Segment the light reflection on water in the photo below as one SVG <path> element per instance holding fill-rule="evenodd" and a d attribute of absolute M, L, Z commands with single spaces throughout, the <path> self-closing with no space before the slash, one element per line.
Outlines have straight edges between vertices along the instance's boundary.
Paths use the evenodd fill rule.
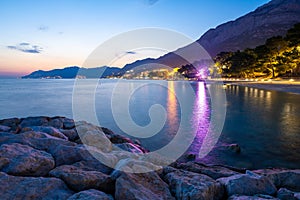
<path fill-rule="evenodd" d="M 227 115 L 223 131 L 216 148 L 201 161 L 209 163 L 216 163 L 250 168 L 279 167 L 300 168 L 300 95 L 258 89 L 254 88 L 230 85 L 226 88 L 227 102 Z M 143 139 L 142 143 L 151 150 L 156 150 L 169 143 L 177 132 L 181 118 L 181 108 L 175 94 L 185 94 L 187 84 L 191 84 L 195 92 L 195 96 L 191 118 L 190 126 L 197 130 L 196 137 L 188 152 L 198 154 L 209 125 L 210 113 L 210 97 L 205 84 L 200 82 L 191 83 L 178 81 L 174 82 L 163 82 L 169 89 L 155 85 L 156 81 L 123 81 L 133 88 L 136 84 L 151 83 L 146 87 L 141 87 L 131 98 L 129 107 L 132 119 L 139 125 L 147 125 L 150 121 L 148 112 L 151 105 L 158 104 L 162 105 L 167 111 L 167 122 L 160 133 L 148 139 Z M 58 115 L 72 117 L 72 102 L 73 80 L 0 80 L 0 90 L 1 94 L 0 105 L 0 118 L 36 116 L 41 115 L 54 116 Z M 111 97 L 116 80 L 101 80 L 96 93 L 96 112 L 101 125 L 109 128 L 118 133 L 122 133 L 114 121 L 111 110 Z M 238 143 L 242 149 L 240 154 L 231 153 L 222 147 L 233 143 Z M 84 99 L 85 88 L 82 88 L 82 99 Z M 199 124 L 196 123 L 195 116 L 199 116 Z"/>

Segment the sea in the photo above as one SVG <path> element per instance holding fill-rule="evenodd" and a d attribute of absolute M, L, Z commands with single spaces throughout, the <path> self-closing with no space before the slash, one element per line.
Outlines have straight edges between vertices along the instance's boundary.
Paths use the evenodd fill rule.
<path fill-rule="evenodd" d="M 93 80 L 85 79 L 81 80 L 65 79 L 0 79 L 0 119 L 16 117 L 20 118 L 32 116 L 63 116 L 87 121 L 110 129 L 116 133 L 140 140 L 143 145 L 151 151 L 157 151 L 168 145 L 178 145 L 184 153 L 195 154 L 199 162 L 210 164 L 218 164 L 253 169 L 270 167 L 291 168 L 300 168 L 300 95 L 295 94 L 234 85 L 218 85 L 218 90 L 214 91 L 214 84 L 202 82 L 151 80 L 113 80 L 107 79 Z M 206 155 L 199 156 L 202 146 L 210 147 Z M 240 146 L 240 152 L 236 152 L 229 147 L 234 144 Z M 186 137 L 188 142 L 182 141 Z"/>

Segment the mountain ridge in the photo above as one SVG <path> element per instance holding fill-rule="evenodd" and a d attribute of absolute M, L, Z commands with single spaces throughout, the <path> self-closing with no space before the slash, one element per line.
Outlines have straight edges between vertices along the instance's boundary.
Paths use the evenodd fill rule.
<path fill-rule="evenodd" d="M 28 75 L 21 77 L 24 79 L 33 78 L 31 79 L 48 78 L 57 78 L 70 79 L 78 77 L 81 78 L 104 78 L 108 76 L 111 76 L 119 72 L 120 68 L 114 67 L 110 67 L 106 66 L 91 68 L 84 68 L 76 66 L 70 66 L 62 69 L 54 69 L 46 71 L 44 70 L 39 70 L 35 71 Z"/>

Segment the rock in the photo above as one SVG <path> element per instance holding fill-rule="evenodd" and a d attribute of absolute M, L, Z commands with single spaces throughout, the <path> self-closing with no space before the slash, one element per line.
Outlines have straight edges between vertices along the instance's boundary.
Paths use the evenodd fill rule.
<path fill-rule="evenodd" d="M 76 144 L 66 140 L 51 136 L 45 133 L 40 132 L 28 131 L 30 132 L 26 132 L 18 134 L 14 134 L 0 133 L 0 144 L 6 144 L 17 143 L 30 146 L 36 149 L 45 151 L 49 152 L 53 149 L 54 149 L 59 145 L 71 146 L 75 146 Z"/>
<path fill-rule="evenodd" d="M 258 194 L 274 195 L 275 194 L 277 190 L 275 186 L 271 181 L 271 180 L 266 177 L 262 176 L 260 176 L 252 172 L 247 171 L 247 174 L 241 174 L 219 179 L 217 180 L 225 185 L 228 196 L 234 195 L 235 194 L 242 195 L 246 195 L 250 196 Z"/>
<path fill-rule="evenodd" d="M 108 175 L 113 171 L 113 169 L 105 165 L 99 161 L 95 159 L 95 160 L 84 161 L 80 161 L 73 164 L 72 165 L 81 169 L 85 171 L 96 171 L 101 172 Z"/>
<path fill-rule="evenodd" d="M 57 129 L 52 127 L 46 126 L 30 126 L 32 127 L 28 127 L 22 128 L 21 132 L 35 131 L 36 132 L 42 132 L 52 136 L 55 137 L 66 140 L 68 140 L 68 137 L 66 136 Z"/>
<path fill-rule="evenodd" d="M 267 199 L 280 200 L 278 199 L 268 195 L 260 195 L 250 196 L 238 195 L 234 195 L 229 198 L 227 199 L 230 200 L 265 200 Z"/>
<path fill-rule="evenodd" d="M 77 167 L 70 165 L 64 165 L 59 167 L 58 167 L 49 172 L 50 176 L 56 177 L 62 179 L 72 190 L 79 191 L 90 189 L 98 189 L 109 193 L 113 193 L 114 191 L 114 182 L 109 176 L 97 171 L 85 171 Z"/>
<path fill-rule="evenodd" d="M 138 160 L 131 158 L 127 158 L 121 160 L 116 164 L 115 169 L 121 171 L 129 173 L 142 173 L 159 170 L 163 168 L 160 166 L 153 165 L 152 163 L 140 160 Z"/>
<path fill-rule="evenodd" d="M 69 140 L 74 142 L 75 141 L 78 139 L 79 139 L 78 133 L 77 133 L 76 129 L 66 129 L 68 130 L 64 129 L 60 129 L 60 132 L 64 134 L 66 136 L 67 136 Z"/>
<path fill-rule="evenodd" d="M 294 196 L 294 192 L 291 191 L 285 188 L 280 188 L 277 193 L 277 198 L 281 199 L 282 200 L 297 200 L 296 196 L 295 198 Z"/>
<path fill-rule="evenodd" d="M 294 193 L 294 197 L 298 200 L 300 200 L 300 193 Z"/>
<path fill-rule="evenodd" d="M 11 128 L 11 131 L 16 133 L 17 132 L 19 131 L 19 126 L 18 126 L 20 122 L 20 119 L 16 118 L 9 118 L 11 119 L 6 119 L 0 120 L 0 125 L 6 126 Z"/>
<path fill-rule="evenodd" d="M 43 151 L 37 150 L 25 145 L 15 143 L 13 144 L 4 144 L 0 146 L 0 156 L 1 154 L 0 163 L 0 170 L 7 173 L 12 175 L 25 176 L 46 176 L 50 170 L 54 168 L 55 165 L 53 157 L 49 154 Z"/>
<path fill-rule="evenodd" d="M 220 183 L 205 175 L 186 171 L 182 170 L 177 170 L 177 171 L 169 173 L 163 178 L 169 185 L 171 191 L 174 196 L 178 199 L 186 200 L 193 199 L 197 199 L 201 200 L 212 199 L 217 200 L 222 198 L 224 194 L 224 186 Z"/>
<path fill-rule="evenodd" d="M 92 189 L 88 190 L 86 190 L 75 194 L 68 198 L 67 200 L 113 200 L 113 198 L 112 196 L 98 190 Z"/>
<path fill-rule="evenodd" d="M 236 153 L 240 153 L 241 151 L 241 146 L 240 148 L 239 144 L 231 144 L 227 146 L 226 146 L 228 150 L 230 150 L 232 152 Z"/>
<path fill-rule="evenodd" d="M 64 117 L 53 117 L 53 119 L 52 117 L 48 123 L 48 127 L 49 126 L 59 129 L 63 129 L 64 127 L 63 121 Z"/>
<path fill-rule="evenodd" d="M 77 133 L 78 133 L 83 144 L 90 146 L 96 147 L 99 149 L 104 152 L 108 152 L 112 150 L 112 145 L 110 141 L 106 136 L 104 132 L 98 127 L 88 123 L 84 122 L 78 122 L 77 124 L 76 122 L 76 127 Z"/>
<path fill-rule="evenodd" d="M 0 126 L 0 132 L 9 132 L 11 128 L 7 126 L 1 125 Z"/>
<path fill-rule="evenodd" d="M 54 158 L 57 166 L 59 166 L 65 164 L 72 164 L 76 162 L 83 161 L 98 161 L 108 166 L 115 166 L 115 165 L 118 161 L 117 157 L 112 153 L 105 153 L 100 151 L 96 148 L 88 146 L 81 145 L 71 146 L 61 145 L 57 145 L 56 148 L 51 148 L 50 152 Z"/>
<path fill-rule="evenodd" d="M 239 174 L 239 173 L 221 166 L 206 166 L 206 165 L 194 162 L 189 162 L 185 163 L 181 163 L 176 165 L 176 168 L 197 173 L 204 174 L 214 179 L 217 179 L 223 177 L 227 177 Z"/>
<path fill-rule="evenodd" d="M 20 127 L 22 128 L 34 126 L 47 126 L 50 119 L 51 118 L 42 116 L 40 117 L 30 117 L 22 119 L 21 120 Z"/>
<path fill-rule="evenodd" d="M 139 147 L 138 149 L 138 146 L 131 143 L 119 143 L 121 144 L 116 144 L 114 145 L 114 149 L 120 149 L 133 153 L 141 154 L 144 153 Z"/>
<path fill-rule="evenodd" d="M 32 177 L 17 177 L 8 175 L 0 171 L 0 183 L 1 199 L 22 199 L 26 200 L 37 199 L 49 200 L 56 199 L 66 199 L 74 193 L 68 189 L 68 188 L 62 180 L 55 178 L 46 178 L 38 177 L 40 178 Z"/>
<path fill-rule="evenodd" d="M 63 129 L 71 129 L 75 128 L 75 124 L 74 120 L 68 118 L 64 118 L 62 119 L 63 123 Z"/>
<path fill-rule="evenodd" d="M 166 183 L 162 181 L 158 175 L 154 172 L 148 172 L 150 173 L 140 174 L 122 173 L 122 175 L 116 180 L 116 184 L 115 199 L 118 200 L 128 199 L 129 200 L 149 200 L 156 199 L 154 200 L 170 199 L 174 199 L 171 194 Z"/>
<path fill-rule="evenodd" d="M 115 144 L 128 143 L 134 143 L 132 140 L 126 137 L 119 135 L 115 134 L 111 134 L 109 138 L 111 142 Z"/>
<path fill-rule="evenodd" d="M 274 183 L 277 188 L 285 188 L 296 192 L 300 192 L 300 170 L 289 170 L 271 169 L 264 169 L 260 170 L 255 170 L 254 172 L 267 177 Z"/>

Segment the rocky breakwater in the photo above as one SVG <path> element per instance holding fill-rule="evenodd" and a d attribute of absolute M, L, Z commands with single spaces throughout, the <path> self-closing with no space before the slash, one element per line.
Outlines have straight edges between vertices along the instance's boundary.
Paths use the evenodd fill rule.
<path fill-rule="evenodd" d="M 142 147 L 138 142 L 116 134 L 105 128 L 101 128 L 85 122 L 79 122 L 75 124 L 73 120 L 62 117 L 31 117 L 22 119 L 17 118 L 0 120 L 0 183 L 1 199 L 83 199 L 101 199 L 105 200 L 120 199 L 206 199 L 232 199 L 236 200 L 253 199 L 300 199 L 300 170 L 274 169 L 265 169 L 252 171 L 220 166 L 208 166 L 195 161 L 183 162 L 174 162 L 168 166 L 150 161 L 157 160 L 158 156 L 147 159 L 142 159 L 138 155 L 147 154 L 147 150 Z M 147 173 L 131 173 L 133 172 L 146 171 L 149 169 Z M 105 165 L 96 158 L 105 161 Z M 78 131 L 81 133 L 79 138 Z"/>

